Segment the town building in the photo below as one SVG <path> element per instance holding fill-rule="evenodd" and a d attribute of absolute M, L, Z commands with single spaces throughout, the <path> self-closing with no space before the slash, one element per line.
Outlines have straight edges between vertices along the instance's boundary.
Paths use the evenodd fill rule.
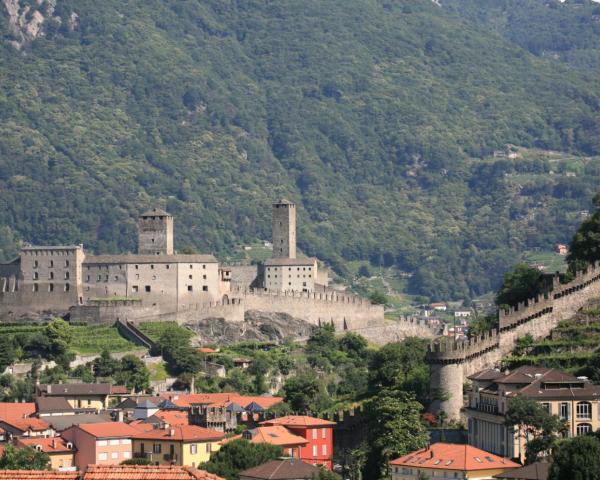
<path fill-rule="evenodd" d="M 40 470 L 0 470 L 0 480 L 226 480 L 221 477 L 207 472 L 190 467 L 168 466 L 111 465 L 90 465 L 86 472 L 64 472 Z"/>
<path fill-rule="evenodd" d="M 518 430 L 505 426 L 505 418 L 509 405 L 509 400 L 517 395 L 521 395 L 540 403 L 550 414 L 557 415 L 568 423 L 568 437 L 588 434 L 600 428 L 600 386 L 594 385 L 585 377 L 575 377 L 556 369 L 531 366 L 523 366 L 511 371 L 502 372 L 496 369 L 485 370 L 468 377 L 472 382 L 472 387 L 469 393 L 469 402 L 465 412 L 468 422 L 468 432 L 469 444 L 496 454 L 512 458 L 524 459 L 527 440 L 524 433 L 520 436 Z"/>
<path fill-rule="evenodd" d="M 74 444 L 76 448 L 75 463 L 79 470 L 84 471 L 88 465 L 117 465 L 126 460 L 132 458 L 132 439 L 140 432 L 134 428 L 122 422 L 108 422 L 79 425 L 74 426 L 64 431 L 62 435 L 64 439 Z"/>
<path fill-rule="evenodd" d="M 175 426 L 164 424 L 162 428 L 140 429 L 133 438 L 133 452 L 134 458 L 145 458 L 158 465 L 182 465 L 195 467 L 208 461 L 212 452 L 218 451 L 220 447 L 219 441 L 225 437 L 223 433 L 193 425 L 181 425 Z M 133 427 L 139 429 L 139 424 Z"/>
<path fill-rule="evenodd" d="M 310 480 L 316 477 L 321 469 L 311 464 L 295 459 L 282 459 L 280 460 L 273 460 L 253 468 L 240 472 L 239 476 L 241 480 Z"/>
<path fill-rule="evenodd" d="M 518 468 L 520 465 L 510 460 L 468 445 L 444 443 L 435 443 L 428 447 L 417 450 L 390 462 L 392 480 L 418 480 L 425 478 L 491 480 L 496 475 Z"/>
<path fill-rule="evenodd" d="M 110 398 L 118 398 L 128 391 L 122 389 L 124 388 L 105 383 L 67 383 L 63 384 L 41 384 L 36 386 L 36 393 L 38 397 L 50 397 L 57 398 L 56 403 L 60 402 L 66 407 L 63 402 L 64 399 L 73 409 L 86 409 L 98 411 L 108 409 Z"/>
<path fill-rule="evenodd" d="M 43 420 L 35 417 L 27 417 L 21 418 L 14 416 L 10 416 L 0 420 L 0 426 L 6 433 L 6 438 L 21 437 L 49 437 L 54 435 L 55 433 L 50 424 Z"/>
<path fill-rule="evenodd" d="M 75 449 L 74 445 L 63 438 L 55 436 L 47 438 L 20 438 L 16 440 L 15 445 L 18 448 L 26 448 L 28 447 L 47 454 L 50 458 L 50 465 L 51 469 L 61 471 L 73 471 L 77 469 L 75 462 Z"/>
<path fill-rule="evenodd" d="M 267 426 L 283 426 L 295 435 L 304 438 L 308 442 L 304 445 L 298 446 L 299 456 L 300 460 L 315 465 L 321 465 L 327 469 L 331 470 L 333 465 L 333 430 L 334 422 L 307 416 L 299 416 L 291 415 L 264 421 L 260 424 Z"/>
<path fill-rule="evenodd" d="M 300 448 L 308 444 L 308 440 L 301 436 L 295 434 L 283 426 L 277 425 L 273 426 L 261 426 L 251 429 L 245 430 L 241 435 L 231 438 L 242 438 L 254 443 L 267 443 L 282 447 L 285 456 L 298 459 L 301 458 Z"/>
<path fill-rule="evenodd" d="M 550 462 L 535 462 L 535 463 L 494 476 L 495 479 L 508 480 L 548 480 L 550 471 Z"/>

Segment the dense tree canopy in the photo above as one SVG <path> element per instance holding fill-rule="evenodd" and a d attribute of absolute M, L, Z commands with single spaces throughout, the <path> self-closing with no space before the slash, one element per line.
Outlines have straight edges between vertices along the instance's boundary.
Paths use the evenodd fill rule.
<path fill-rule="evenodd" d="M 21 241 L 37 244 L 82 243 L 97 253 L 135 251 L 135 217 L 153 203 L 176 215 L 176 246 L 229 256 L 237 244 L 270 237 L 269 204 L 275 196 L 286 195 L 298 202 L 300 247 L 309 255 L 318 255 L 344 275 L 347 260 L 369 260 L 373 266 L 393 266 L 413 274 L 408 281 L 413 291 L 441 299 L 471 297 L 497 288 L 507 264 L 527 250 L 546 249 L 570 236 L 600 179 L 599 79 L 536 56 L 464 22 L 429 0 L 335 0 L 223 2 L 219 0 L 102 0 L 59 0 L 55 14 L 64 20 L 47 22 L 45 34 L 19 52 L 8 43 L 14 36 L 0 15 L 0 113 L 0 256 L 10 260 Z M 506 155 L 507 144 L 575 154 L 567 159 L 492 157 L 495 149 Z M 26 2 L 43 11 L 45 2 Z M 77 24 L 69 28 L 71 13 L 76 13 Z"/>
<path fill-rule="evenodd" d="M 600 477 L 600 440 L 592 436 L 580 436 L 560 442 L 553 452 L 549 480 L 594 480 Z"/>
<path fill-rule="evenodd" d="M 496 296 L 496 305 L 501 306 L 514 306 L 521 302 L 531 299 L 542 293 L 543 288 L 541 271 L 522 263 L 515 266 L 513 270 L 506 273 L 503 283 Z"/>
<path fill-rule="evenodd" d="M 246 440 L 241 439 L 231 441 L 226 444 L 217 452 L 211 455 L 210 461 L 201 465 L 200 468 L 212 473 L 219 475 L 229 480 L 239 480 L 239 472 L 265 463 L 270 460 L 277 459 L 283 455 L 283 451 L 281 447 L 265 443 L 251 443 Z"/>

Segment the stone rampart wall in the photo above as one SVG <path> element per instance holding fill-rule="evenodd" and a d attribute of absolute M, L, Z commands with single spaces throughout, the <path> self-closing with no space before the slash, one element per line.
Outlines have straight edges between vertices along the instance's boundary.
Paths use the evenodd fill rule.
<path fill-rule="evenodd" d="M 255 291 L 246 291 L 231 292 L 242 299 L 247 310 L 252 310 L 281 313 L 285 313 L 294 317 L 302 319 L 315 325 L 333 324 L 337 331 L 356 330 L 374 326 L 382 326 L 384 317 L 384 308 L 380 305 L 373 305 L 368 301 L 355 296 L 343 295 L 336 293 L 298 293 Z"/>
<path fill-rule="evenodd" d="M 478 371 L 498 365 L 502 359 L 514 350 L 517 339 L 530 334 L 535 340 L 547 337 L 560 321 L 573 317 L 582 307 L 595 298 L 600 297 L 600 263 L 596 263 L 586 271 L 578 272 L 575 279 L 564 285 L 560 284 L 558 276 L 554 276 L 552 290 L 548 293 L 518 304 L 508 310 L 499 312 L 499 332 L 493 331 L 478 339 L 472 339 L 468 342 L 455 342 L 439 341 L 431 344 L 428 356 L 429 361 L 432 365 L 431 391 L 445 391 L 445 399 L 434 401 L 431 407 L 433 411 L 443 410 L 452 418 L 459 418 L 462 404 L 462 384 L 466 377 Z M 460 382 L 456 381 L 456 376 L 460 376 Z"/>

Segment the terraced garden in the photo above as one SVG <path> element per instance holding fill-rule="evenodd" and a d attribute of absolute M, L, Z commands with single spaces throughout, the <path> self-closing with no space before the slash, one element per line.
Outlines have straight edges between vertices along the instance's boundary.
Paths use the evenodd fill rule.
<path fill-rule="evenodd" d="M 138 324 L 138 328 L 151 339 L 154 341 L 158 341 L 163 333 L 167 330 L 174 329 L 181 330 L 179 331 L 183 332 L 191 338 L 195 334 L 190 330 L 180 326 L 175 322 L 171 321 L 167 322 L 146 322 Z"/>
<path fill-rule="evenodd" d="M 520 346 L 514 354 L 503 361 L 503 367 L 512 369 L 522 365 L 532 365 L 559 368 L 577 375 L 585 375 L 591 358 L 600 346 L 600 308 L 589 308 L 581 311 L 574 318 L 561 322 L 553 332 L 550 338 L 535 342 L 531 342 L 526 339 L 520 339 Z"/>

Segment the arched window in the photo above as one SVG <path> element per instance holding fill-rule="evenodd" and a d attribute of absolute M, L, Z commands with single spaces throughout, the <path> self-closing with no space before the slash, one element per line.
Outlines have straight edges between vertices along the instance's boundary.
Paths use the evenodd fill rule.
<path fill-rule="evenodd" d="M 585 435 L 592 432 L 592 428 L 591 424 L 585 423 L 580 423 L 582 424 L 578 424 L 576 428 L 576 432 L 577 436 Z"/>
<path fill-rule="evenodd" d="M 578 402 L 576 406 L 576 417 L 579 421 L 581 419 L 585 420 L 587 419 L 591 419 L 591 414 L 592 410 L 591 403 L 586 401 L 581 401 L 583 402 Z"/>

